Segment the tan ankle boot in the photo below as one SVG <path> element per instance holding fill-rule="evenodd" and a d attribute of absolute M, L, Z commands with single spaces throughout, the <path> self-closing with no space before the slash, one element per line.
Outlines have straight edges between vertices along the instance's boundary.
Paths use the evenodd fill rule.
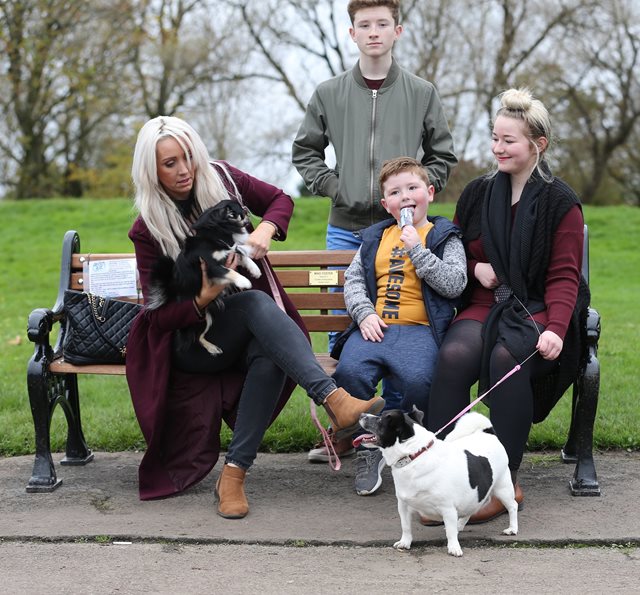
<path fill-rule="evenodd" d="M 354 433 L 359 427 L 359 418 L 362 413 L 378 414 L 383 408 L 385 403 L 381 397 L 375 396 L 368 401 L 355 398 L 342 388 L 338 388 L 326 398 L 323 405 L 330 419 L 336 440 L 342 439 Z"/>
<path fill-rule="evenodd" d="M 500 501 L 493 495 L 488 502 L 477 512 L 470 517 L 468 523 L 470 525 L 484 523 L 494 519 L 503 514 L 507 513 L 506 509 Z M 516 483 L 514 487 L 515 497 L 519 511 L 523 509 L 524 494 L 519 484 Z"/>
<path fill-rule="evenodd" d="M 217 514 L 228 519 L 237 519 L 245 517 L 249 511 L 248 503 L 244 491 L 244 481 L 247 470 L 225 464 L 216 484 L 215 493 L 219 501 L 218 505 Z"/>

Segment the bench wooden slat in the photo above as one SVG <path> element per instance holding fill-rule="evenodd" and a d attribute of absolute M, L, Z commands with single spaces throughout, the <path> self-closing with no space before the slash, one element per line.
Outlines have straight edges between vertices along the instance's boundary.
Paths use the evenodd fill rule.
<path fill-rule="evenodd" d="M 338 270 L 336 283 L 329 285 L 320 284 L 310 279 L 310 271 L 319 270 L 326 270 L 330 267 L 339 266 L 347 267 L 351 261 L 354 251 L 342 250 L 330 253 L 323 251 L 277 251 L 269 253 L 269 259 L 273 267 L 277 267 L 275 272 L 284 288 L 294 288 L 344 286 L 344 270 Z M 72 255 L 70 282 L 70 288 L 79 291 L 85 290 L 83 267 L 83 263 L 87 261 L 108 260 L 135 258 L 134 253 L 126 254 L 122 253 L 116 254 L 101 253 L 97 254 L 84 253 Z M 283 268 L 279 267 L 299 267 L 297 268 Z M 300 267 L 305 267 L 301 271 Z"/>
<path fill-rule="evenodd" d="M 62 357 L 60 357 L 53 360 L 49 368 L 52 373 L 65 373 L 88 374 L 111 375 L 125 375 L 125 364 L 101 364 L 75 365 L 65 361 Z"/>
<path fill-rule="evenodd" d="M 292 301 L 298 310 L 318 310 L 345 309 L 344 295 L 341 293 L 304 293 L 288 292 L 288 296 Z"/>
<path fill-rule="evenodd" d="M 57 358 L 51 364 L 49 369 L 51 373 L 60 374 L 87 374 L 110 375 L 125 375 L 126 369 L 124 364 L 98 365 L 83 365 L 79 366 L 67 362 L 62 358 Z M 316 358 L 325 371 L 330 375 L 335 371 L 337 361 L 330 357 L 329 353 L 316 353 Z"/>
<path fill-rule="evenodd" d="M 327 314 L 309 315 L 301 314 L 306 327 L 309 332 L 318 332 L 341 331 L 347 328 L 352 319 L 347 315 L 339 315 Z"/>
<path fill-rule="evenodd" d="M 331 286 L 325 285 L 322 286 L 311 284 L 308 270 L 276 270 L 275 272 L 283 287 L 292 288 L 297 288 L 320 287 L 325 288 Z M 81 272 L 72 272 L 70 279 L 70 288 L 79 291 L 84 290 L 84 274 Z M 344 286 L 344 271 L 340 270 L 338 274 L 337 284 L 332 286 Z"/>
<path fill-rule="evenodd" d="M 316 267 L 343 266 L 348 266 L 353 258 L 354 250 L 336 250 L 332 251 L 318 250 L 291 251 L 287 250 L 282 251 L 269 251 L 268 256 L 269 260 L 274 267 L 293 267 L 298 266 L 306 268 Z"/>
<path fill-rule="evenodd" d="M 71 266 L 73 270 L 82 270 L 84 262 L 90 260 L 90 261 L 109 260 L 135 258 L 135 254 L 131 253 L 77 253 L 72 255 L 71 260 Z"/>
<path fill-rule="evenodd" d="M 355 250 L 336 250 L 332 251 L 320 250 L 306 250 L 296 251 L 282 250 L 280 251 L 270 251 L 268 257 L 273 267 L 301 267 L 308 268 L 313 267 L 348 266 L 352 260 Z M 126 259 L 135 257 L 134 253 L 76 253 L 71 256 L 71 265 L 73 270 L 82 270 L 83 262 L 88 261 Z"/>
<path fill-rule="evenodd" d="M 344 286 L 344 270 L 337 271 L 337 283 L 333 283 L 330 285 L 318 285 L 317 283 L 313 283 L 310 278 L 310 270 L 278 269 L 274 270 L 281 283 L 284 287 L 298 287 L 302 288 L 309 287 L 319 287 L 340 286 Z M 319 271 L 324 269 L 315 269 Z"/>

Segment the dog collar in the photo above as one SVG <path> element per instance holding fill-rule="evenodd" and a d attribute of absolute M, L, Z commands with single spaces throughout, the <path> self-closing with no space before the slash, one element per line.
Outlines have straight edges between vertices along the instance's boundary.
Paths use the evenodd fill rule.
<path fill-rule="evenodd" d="M 435 441 L 433 438 L 427 445 L 423 447 L 415 453 L 403 457 L 396 462 L 393 466 L 397 468 L 401 468 L 407 465 L 429 449 L 434 445 Z"/>

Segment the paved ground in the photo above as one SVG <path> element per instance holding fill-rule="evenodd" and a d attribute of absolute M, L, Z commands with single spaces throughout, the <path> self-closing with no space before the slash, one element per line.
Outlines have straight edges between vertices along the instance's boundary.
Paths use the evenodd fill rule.
<path fill-rule="evenodd" d="M 640 589 L 640 453 L 617 452 L 597 455 L 596 461 L 602 492 L 601 497 L 573 498 L 567 490 L 573 467 L 561 464 L 557 453 L 527 455 L 520 477 L 525 494 L 525 507 L 519 516 L 520 532 L 516 538 L 500 535 L 507 518 L 467 528 L 460 538 L 465 556 L 457 560 L 446 554 L 443 528 L 414 527 L 414 545 L 410 553 L 399 553 L 390 546 L 401 535 L 391 476 L 387 468 L 380 493 L 363 499 L 352 492 L 353 474 L 352 459 L 344 459 L 341 472 L 333 472 L 325 465 L 309 465 L 304 454 L 260 455 L 246 482 L 251 511 L 248 517 L 234 522 L 216 516 L 213 492 L 217 471 L 184 495 L 160 501 L 140 502 L 137 496 L 137 469 L 140 453 L 96 453 L 95 461 L 84 467 L 56 467 L 63 486 L 51 494 L 27 494 L 24 489 L 31 472 L 32 457 L 0 458 L 0 591 L 8 593 L 46 592 L 51 593 L 300 593 L 484 593 L 498 590 L 531 593 L 637 593 Z"/>

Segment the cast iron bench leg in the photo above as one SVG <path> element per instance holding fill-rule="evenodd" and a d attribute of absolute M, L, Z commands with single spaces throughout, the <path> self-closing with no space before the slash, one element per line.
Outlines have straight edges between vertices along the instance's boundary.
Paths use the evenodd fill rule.
<path fill-rule="evenodd" d="M 67 374 L 65 377 L 65 400 L 60 402 L 65 411 L 68 427 L 66 447 L 66 456 L 60 462 L 61 465 L 80 466 L 84 465 L 93 460 L 94 456 L 88 447 L 85 440 L 82 429 L 80 410 L 78 386 L 76 374 Z"/>
<path fill-rule="evenodd" d="M 51 414 L 56 402 L 51 393 L 55 392 L 54 380 L 46 369 L 47 362 L 42 356 L 34 355 L 28 363 L 27 380 L 29 397 L 34 424 L 35 436 L 35 460 L 31 477 L 26 488 L 26 492 L 50 492 L 54 490 L 61 484 L 62 480 L 57 479 L 50 449 L 50 430 Z"/>
<path fill-rule="evenodd" d="M 600 333 L 600 319 L 598 313 L 590 308 L 587 323 L 588 353 L 585 369 L 574 385 L 571 426 L 569 436 L 562 453 L 562 460 L 567 463 L 577 463 L 573 478 L 570 482 L 570 489 L 573 496 L 600 496 L 600 490 L 593 458 L 593 433 L 599 393 L 600 375 L 600 368 L 597 356 L 597 344 Z"/>

